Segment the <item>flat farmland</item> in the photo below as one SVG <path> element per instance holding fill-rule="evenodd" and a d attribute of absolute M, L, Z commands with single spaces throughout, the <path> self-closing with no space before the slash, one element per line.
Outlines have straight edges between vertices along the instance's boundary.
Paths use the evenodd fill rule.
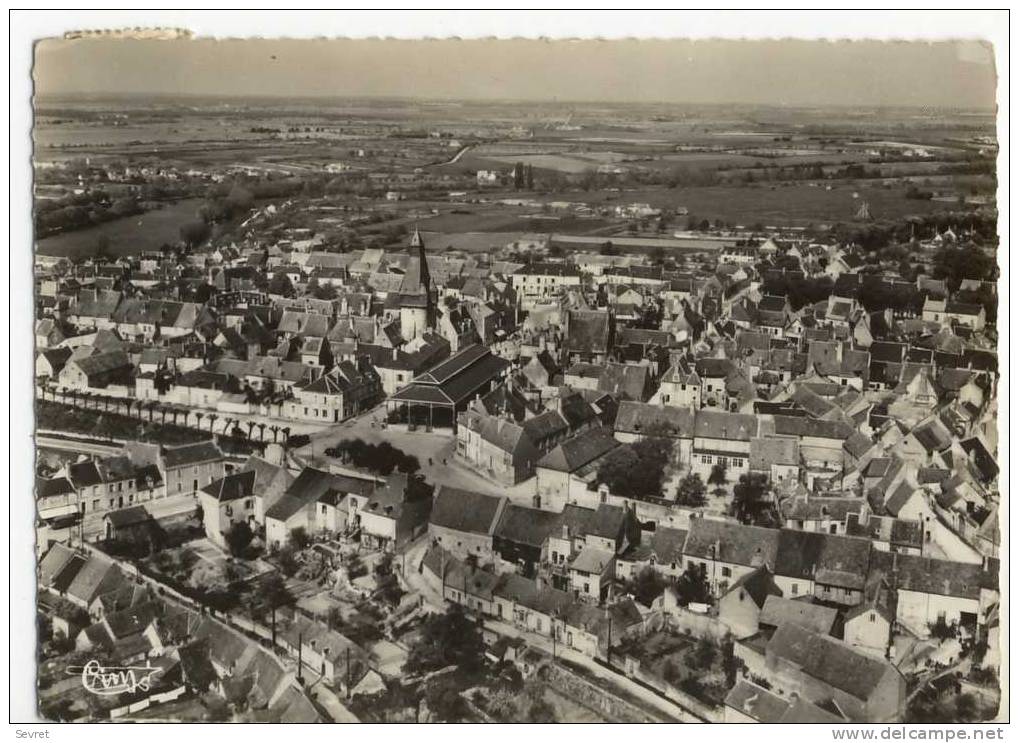
<path fill-rule="evenodd" d="M 417 224 L 424 230 L 450 234 L 460 232 L 507 232 L 539 232 L 562 231 L 582 234 L 601 230 L 611 226 L 611 222 L 600 219 L 565 216 L 558 218 L 536 214 L 534 209 L 513 209 L 503 206 L 495 208 L 475 209 L 469 204 L 462 209 L 457 209 L 459 213 L 447 212 L 432 218 L 420 220 Z"/>
<path fill-rule="evenodd" d="M 910 215 L 920 215 L 945 209 L 943 204 L 905 198 L 905 188 L 899 187 L 886 189 L 872 183 L 850 184 L 843 182 L 834 184 L 830 192 L 823 186 L 814 187 L 804 184 L 768 184 L 748 186 L 722 186 L 663 189 L 641 189 L 617 191 L 575 191 L 537 196 L 542 201 L 568 200 L 586 202 L 593 205 L 611 204 L 646 203 L 658 208 L 673 209 L 684 206 L 692 216 L 710 220 L 719 219 L 734 224 L 805 225 L 817 222 L 851 222 L 863 201 L 867 201 L 873 219 L 895 219 Z"/>

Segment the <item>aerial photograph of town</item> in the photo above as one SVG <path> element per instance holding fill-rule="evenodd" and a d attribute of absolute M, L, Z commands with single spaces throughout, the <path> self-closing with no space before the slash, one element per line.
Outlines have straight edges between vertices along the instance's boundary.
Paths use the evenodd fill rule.
<path fill-rule="evenodd" d="M 33 141 L 36 682 L 38 717 L 57 722 L 417 723 L 977 723 L 1007 718 L 1001 685 L 999 432 L 997 134 L 993 53 L 981 43 L 826 45 L 822 42 L 641 42 L 598 51 L 561 42 L 115 39 L 89 36 L 41 41 L 35 48 Z M 672 57 L 717 73 L 704 90 L 670 86 Z M 785 79 L 790 65 L 809 59 L 817 85 Z M 762 70 L 749 84 L 726 87 L 740 67 Z"/>

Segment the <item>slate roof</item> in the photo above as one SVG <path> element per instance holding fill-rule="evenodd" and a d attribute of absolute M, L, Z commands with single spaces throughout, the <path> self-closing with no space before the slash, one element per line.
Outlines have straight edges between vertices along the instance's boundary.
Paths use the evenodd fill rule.
<path fill-rule="evenodd" d="M 650 383 L 650 366 L 607 362 L 601 369 L 601 373 L 598 380 L 598 390 L 614 394 L 622 399 L 641 400 L 646 399 Z"/>
<path fill-rule="evenodd" d="M 800 461 L 799 450 L 799 441 L 794 438 L 755 438 L 750 440 L 750 469 L 756 471 L 770 471 L 772 465 L 799 465 Z"/>
<path fill-rule="evenodd" d="M 793 623 L 787 623 L 777 629 L 767 646 L 767 654 L 787 661 L 807 675 L 863 701 L 869 700 L 887 674 L 898 674 L 893 666 L 862 651 L 858 651 L 836 639 L 815 633 Z"/>
<path fill-rule="evenodd" d="M 755 415 L 731 413 L 706 409 L 701 409 L 696 412 L 694 435 L 698 437 L 720 439 L 734 441 L 749 441 L 758 434 L 758 419 Z"/>
<path fill-rule="evenodd" d="M 801 599 L 790 599 L 770 594 L 766 599 L 758 620 L 760 625 L 765 626 L 778 627 L 787 622 L 795 623 L 812 631 L 827 635 L 831 633 L 839 613 L 835 608 L 810 603 Z"/>
<path fill-rule="evenodd" d="M 36 477 L 36 495 L 38 499 L 63 495 L 68 495 L 76 492 L 70 481 L 65 477 L 44 478 L 40 477 Z"/>
<path fill-rule="evenodd" d="M 43 586 L 49 586 L 57 576 L 71 564 L 76 554 L 72 549 L 60 543 L 55 543 L 38 563 L 39 584 Z"/>
<path fill-rule="evenodd" d="M 743 575 L 726 591 L 726 595 L 739 590 L 744 590 L 758 608 L 762 608 L 769 597 L 782 595 L 782 591 L 774 581 L 774 577 L 767 565 L 762 564 L 751 571 Z"/>
<path fill-rule="evenodd" d="M 448 486 L 440 486 L 434 498 L 429 522 L 433 525 L 458 531 L 476 534 L 491 535 L 496 524 L 496 520 L 505 504 L 505 498 L 492 496 Z"/>
<path fill-rule="evenodd" d="M 376 484 L 372 481 L 341 476 L 307 466 L 290 485 L 280 499 L 266 510 L 265 517 L 285 522 L 307 505 L 315 502 L 328 491 L 332 491 L 370 495 L 374 490 Z"/>
<path fill-rule="evenodd" d="M 897 590 L 976 600 L 980 597 L 981 588 L 997 589 L 997 565 L 989 565 L 986 570 L 981 563 L 964 563 L 902 553 L 876 553 L 878 564 L 895 583 Z"/>
<path fill-rule="evenodd" d="M 231 473 L 222 478 L 213 481 L 203 488 L 202 492 L 211 496 L 220 502 L 229 502 L 253 496 L 256 476 L 254 471 L 248 471 Z"/>
<path fill-rule="evenodd" d="M 144 505 L 136 505 L 107 512 L 104 517 L 112 524 L 115 529 L 127 528 L 152 521 L 152 517 Z"/>
<path fill-rule="evenodd" d="M 573 472 L 606 454 L 620 444 L 614 438 L 610 430 L 600 426 L 581 433 L 563 442 L 539 460 L 537 466 L 564 472 Z"/>
<path fill-rule="evenodd" d="M 688 557 L 716 560 L 746 566 L 775 565 L 779 547 L 779 531 L 762 527 L 752 526 L 703 518 L 691 519 L 687 536 L 683 549 L 683 554 Z"/>
<path fill-rule="evenodd" d="M 774 571 L 777 575 L 800 579 L 811 579 L 820 583 L 858 590 L 862 589 L 870 569 L 871 544 L 869 540 L 815 532 L 781 529 Z"/>
<path fill-rule="evenodd" d="M 163 461 L 165 468 L 170 469 L 223 460 L 225 456 L 213 440 L 195 443 L 163 448 Z"/>
<path fill-rule="evenodd" d="M 740 678 L 724 699 L 725 705 L 761 723 L 779 723 L 790 707 L 790 702 L 744 678 Z"/>
<path fill-rule="evenodd" d="M 567 328 L 564 346 L 567 352 L 598 354 L 607 353 L 609 349 L 612 329 L 610 315 L 606 312 L 582 310 L 570 310 L 567 316 Z"/>
<path fill-rule="evenodd" d="M 517 544 L 522 544 L 534 547 L 541 547 L 549 536 L 559 523 L 560 514 L 552 512 L 507 503 L 503 510 L 493 535 L 498 539 Z"/>

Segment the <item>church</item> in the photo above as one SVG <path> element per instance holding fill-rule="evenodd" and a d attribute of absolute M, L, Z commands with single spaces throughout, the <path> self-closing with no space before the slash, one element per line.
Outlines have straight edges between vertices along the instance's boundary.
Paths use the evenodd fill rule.
<path fill-rule="evenodd" d="M 392 298 L 387 301 L 388 308 L 399 309 L 401 335 L 404 341 L 409 342 L 428 331 L 434 330 L 436 323 L 437 288 L 432 283 L 427 261 L 424 242 L 419 230 L 415 229 L 409 248 L 409 256 L 403 278 L 399 289 Z"/>

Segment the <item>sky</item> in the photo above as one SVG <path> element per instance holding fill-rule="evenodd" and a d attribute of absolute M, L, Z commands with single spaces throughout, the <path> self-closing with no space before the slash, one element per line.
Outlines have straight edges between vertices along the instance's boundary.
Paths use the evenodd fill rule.
<path fill-rule="evenodd" d="M 991 47 L 977 42 L 779 41 L 703 41 L 377 40 L 145 40 L 84 38 L 73 40 L 43 40 L 36 45 L 34 77 L 37 95 L 92 94 L 144 94 L 218 96 L 376 96 L 383 97 L 685 103 L 739 103 L 796 106 L 913 106 L 985 108 L 994 107 L 995 72 Z"/>

